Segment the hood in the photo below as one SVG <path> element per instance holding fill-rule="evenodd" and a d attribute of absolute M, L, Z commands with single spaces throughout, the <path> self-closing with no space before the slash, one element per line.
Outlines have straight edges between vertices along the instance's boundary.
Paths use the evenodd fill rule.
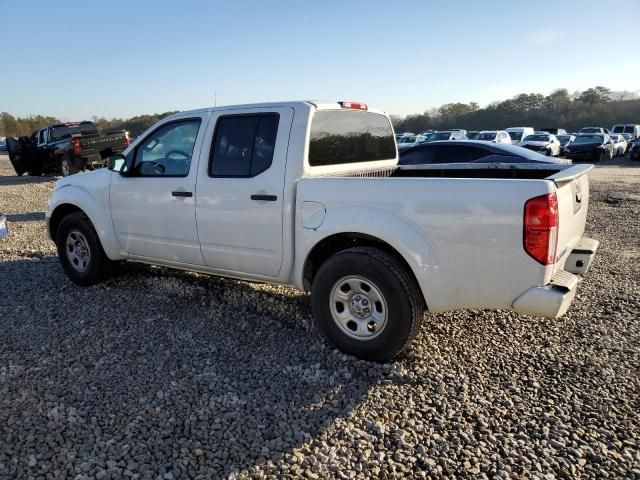
<path fill-rule="evenodd" d="M 542 147 L 546 146 L 550 143 L 547 141 L 524 141 L 519 144 L 521 146 L 523 146 L 528 145 Z"/>
<path fill-rule="evenodd" d="M 77 186 L 89 190 L 109 185 L 113 172 L 104 167 L 96 170 L 88 172 L 79 173 L 66 177 L 61 178 L 55 182 L 55 188 L 60 189 L 69 186 Z"/>
<path fill-rule="evenodd" d="M 571 152 L 581 152 L 594 150 L 601 146 L 603 144 L 595 142 L 593 143 L 584 143 L 578 144 L 572 143 L 566 146 L 569 148 Z"/>

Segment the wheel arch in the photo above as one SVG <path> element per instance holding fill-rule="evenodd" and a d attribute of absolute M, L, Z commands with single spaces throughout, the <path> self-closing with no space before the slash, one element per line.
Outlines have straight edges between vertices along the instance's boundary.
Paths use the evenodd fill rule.
<path fill-rule="evenodd" d="M 377 248 L 392 256 L 404 267 L 415 283 L 418 289 L 421 293 L 424 308 L 428 308 L 428 302 L 414 269 L 406 258 L 396 248 L 386 241 L 374 235 L 361 232 L 342 232 L 328 235 L 317 242 L 308 253 L 305 259 L 302 269 L 302 282 L 303 288 L 308 292 L 311 288 L 311 284 L 321 265 L 333 255 L 342 251 L 355 247 L 370 247 Z"/>
<path fill-rule="evenodd" d="M 103 249 L 108 258 L 112 260 L 122 260 L 125 256 L 116 235 L 110 216 L 98 203 L 95 199 L 82 189 L 70 187 L 66 187 L 54 193 L 54 197 L 46 215 L 48 227 L 48 232 L 51 239 L 55 241 L 60 223 L 64 217 L 70 214 L 78 212 L 83 213 L 88 218 L 97 234 Z M 59 198 L 55 198 L 57 193 Z"/>

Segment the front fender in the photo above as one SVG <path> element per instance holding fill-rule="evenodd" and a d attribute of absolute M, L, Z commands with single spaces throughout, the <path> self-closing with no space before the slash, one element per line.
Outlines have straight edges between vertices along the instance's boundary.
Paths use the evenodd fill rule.
<path fill-rule="evenodd" d="M 401 255 L 413 272 L 429 308 L 437 307 L 437 301 L 432 297 L 433 285 L 437 282 L 441 268 L 438 254 L 432 242 L 420 229 L 405 218 L 375 208 L 359 206 L 343 206 L 327 210 L 325 218 L 321 225 L 315 229 L 304 228 L 300 218 L 298 223 L 296 243 L 296 251 L 301 252 L 300 261 L 296 261 L 294 276 L 298 288 L 303 289 L 303 270 L 308 256 L 315 246 L 324 239 L 336 234 L 355 233 L 372 236 L 389 245 Z"/>
<path fill-rule="evenodd" d="M 75 185 L 64 185 L 53 192 L 46 209 L 45 216 L 48 231 L 49 229 L 49 224 L 57 209 L 61 208 L 65 208 L 65 205 L 72 205 L 83 211 L 91 221 L 100 239 L 103 248 L 107 256 L 112 260 L 119 260 L 125 258 L 121 246 L 118 241 L 108 209 L 108 186 L 99 197 L 95 197 L 82 187 Z"/>

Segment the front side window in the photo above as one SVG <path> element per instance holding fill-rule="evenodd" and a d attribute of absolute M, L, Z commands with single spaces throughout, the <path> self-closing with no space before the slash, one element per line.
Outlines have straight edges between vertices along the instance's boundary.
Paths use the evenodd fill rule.
<path fill-rule="evenodd" d="M 136 149 L 133 172 L 140 176 L 188 176 L 194 148 L 201 121 L 200 119 L 190 119 L 170 123 L 163 126 L 148 136 Z"/>
<path fill-rule="evenodd" d="M 272 164 L 279 121 L 279 115 L 275 113 L 248 115 L 233 115 L 221 117 L 218 121 L 213 143 L 209 167 L 209 175 L 213 177 L 253 177 L 267 170 Z"/>
<path fill-rule="evenodd" d="M 45 139 L 45 131 L 44 129 L 40 131 L 39 134 L 38 144 L 44 144 L 45 142 L 44 137 Z"/>

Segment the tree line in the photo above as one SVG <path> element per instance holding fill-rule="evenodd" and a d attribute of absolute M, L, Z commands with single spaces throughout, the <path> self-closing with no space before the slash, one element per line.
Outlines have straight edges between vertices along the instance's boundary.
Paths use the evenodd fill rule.
<path fill-rule="evenodd" d="M 0 115 L 0 137 L 16 137 L 28 135 L 41 128 L 58 123 L 63 123 L 58 118 L 50 116 L 35 115 L 31 115 L 24 117 L 17 117 L 3 111 Z M 161 119 L 176 112 L 169 112 L 159 113 L 148 115 L 142 115 L 136 116 L 126 119 L 115 118 L 111 119 L 95 116 L 91 119 L 101 130 L 112 129 L 123 129 L 129 131 L 131 136 L 138 136 L 149 127 Z"/>
<path fill-rule="evenodd" d="M 589 125 L 609 127 L 616 123 L 640 123 L 640 99 L 637 94 L 626 92 L 613 92 L 606 87 L 599 86 L 571 94 L 566 89 L 558 89 L 547 95 L 532 93 L 523 93 L 501 102 L 495 102 L 483 108 L 474 102 L 466 103 L 449 103 L 420 114 L 414 114 L 403 117 L 391 116 L 396 132 L 419 132 L 431 129 L 464 128 L 468 130 L 501 129 L 512 126 L 532 126 L 536 128 L 557 127 L 573 130 Z M 56 117 L 37 115 L 18 117 L 3 111 L 0 115 L 0 137 L 8 136 L 13 137 L 28 135 L 42 127 L 61 122 Z M 131 136 L 137 136 L 159 120 L 175 112 L 167 112 L 148 115 L 140 115 L 126 119 L 118 118 L 108 119 L 96 116 L 92 118 L 100 129 L 120 128 L 129 131 Z"/>
<path fill-rule="evenodd" d="M 449 103 L 423 113 L 410 115 L 404 117 L 392 116 L 392 121 L 397 132 L 412 132 L 416 133 L 431 129 L 439 130 L 451 128 L 462 128 L 468 130 L 492 130 L 516 126 L 531 126 L 538 129 L 557 127 L 573 131 L 585 126 L 603 126 L 608 128 L 617 123 L 640 123 L 640 99 L 637 93 L 623 92 L 613 92 L 606 87 L 599 86 L 571 94 L 565 88 L 557 89 L 547 96 L 534 93 L 524 93 L 500 102 L 495 102 L 483 108 L 476 103 Z"/>

